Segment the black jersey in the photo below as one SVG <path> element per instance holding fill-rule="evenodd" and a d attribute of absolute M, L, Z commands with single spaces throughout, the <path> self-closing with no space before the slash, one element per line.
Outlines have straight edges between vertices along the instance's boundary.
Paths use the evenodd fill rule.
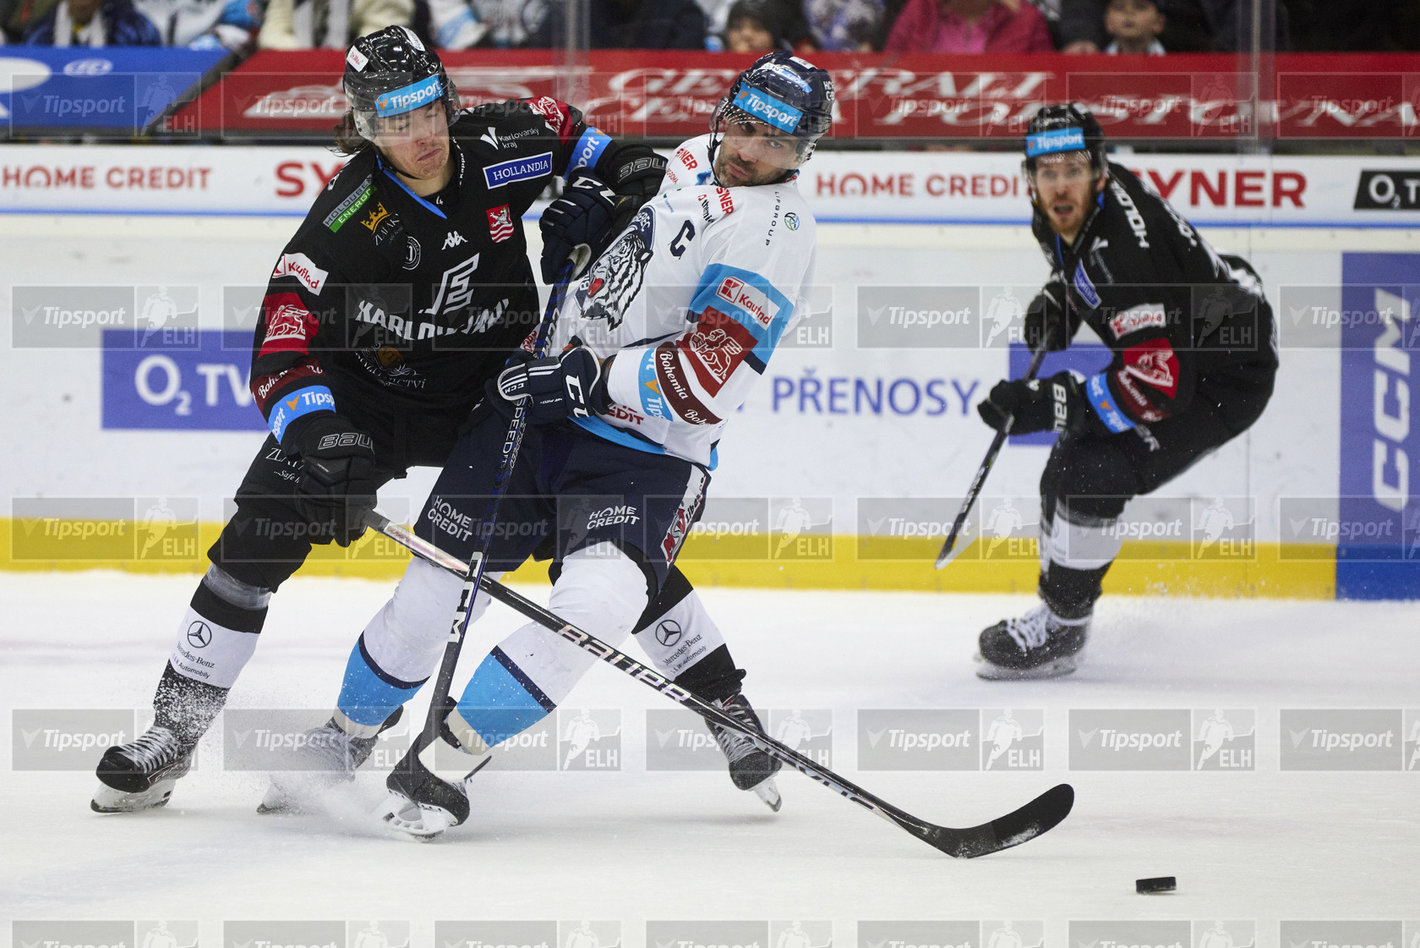
<path fill-rule="evenodd" d="M 1205 378 L 1236 388 L 1269 388 L 1278 363 L 1273 318 L 1256 274 L 1242 258 L 1218 255 L 1182 216 L 1128 170 L 1111 162 L 1107 184 L 1073 243 L 1068 245 L 1052 231 L 1038 208 L 1033 215 L 1033 230 L 1053 270 L 1052 279 L 1067 288 L 1072 321 L 1066 339 L 1085 322 L 1114 353 L 1107 369 L 1088 379 L 1082 389 L 1106 428 L 1120 432 L 1140 423 L 1156 422 L 1186 410 Z"/>
<path fill-rule="evenodd" d="M 405 188 L 373 147 L 360 152 L 332 179 L 280 256 L 268 286 L 254 340 L 251 388 L 277 439 L 289 421 L 312 410 L 343 410 L 340 401 L 376 400 L 396 410 L 465 414 L 481 396 L 484 382 L 501 368 L 509 352 L 538 324 L 540 309 L 521 219 L 554 175 L 565 177 L 580 168 L 595 169 L 600 158 L 615 153 L 616 143 L 584 123 L 578 110 L 548 97 L 484 105 L 462 112 L 450 129 L 453 178 L 444 190 L 426 199 Z"/>

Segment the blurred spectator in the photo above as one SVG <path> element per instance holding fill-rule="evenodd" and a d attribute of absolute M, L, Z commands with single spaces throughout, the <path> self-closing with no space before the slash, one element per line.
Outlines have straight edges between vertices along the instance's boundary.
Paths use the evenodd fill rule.
<path fill-rule="evenodd" d="M 56 4 L 58 0 L 0 0 L 0 42 L 18 43 L 43 19 L 49 14 Z"/>
<path fill-rule="evenodd" d="M 1420 4 L 1412 0 L 1368 0 L 1364 3 L 1343 4 L 1330 0 L 1288 0 L 1292 18 L 1294 46 L 1307 51 L 1411 51 L 1420 49 Z"/>
<path fill-rule="evenodd" d="M 1166 52 L 1158 38 L 1164 27 L 1166 21 L 1155 0 L 1108 0 L 1104 20 L 1105 30 L 1111 40 L 1103 51 L 1109 54 L 1135 54 L 1162 55 Z"/>
<path fill-rule="evenodd" d="M 61 0 L 25 35 L 24 42 L 29 45 L 102 47 L 107 46 L 161 46 L 162 40 L 156 28 L 141 14 L 136 11 L 130 0 Z"/>
<path fill-rule="evenodd" d="M 1248 0 L 1158 0 L 1160 12 L 1168 19 L 1159 41 L 1168 50 L 1174 52 L 1207 51 L 1245 51 L 1250 48 L 1252 3 Z M 1106 0 L 1062 0 L 1060 30 L 1062 51 L 1068 53 L 1098 53 L 1106 42 L 1103 22 Z M 1264 49 L 1286 48 L 1288 31 L 1288 13 L 1282 0 L 1267 0 L 1276 4 L 1274 37 L 1263 43 Z"/>
<path fill-rule="evenodd" d="M 891 29 L 884 47 L 886 52 L 945 52 L 958 53 L 979 52 L 1004 53 L 1049 52 L 1054 50 L 1045 18 L 1035 6 L 1025 0 L 908 0 Z"/>
<path fill-rule="evenodd" d="M 155 25 L 165 45 L 198 49 L 226 49 L 246 51 L 253 45 L 262 15 L 262 0 L 134 0 L 135 8 Z"/>
<path fill-rule="evenodd" d="M 707 32 L 705 14 L 694 0 L 586 0 L 584 18 L 588 49 L 705 49 Z M 553 0 L 549 4 L 549 14 L 542 26 L 529 37 L 528 47 L 565 46 L 565 0 Z"/>
<path fill-rule="evenodd" d="M 723 43 L 723 50 L 736 53 L 761 53 L 777 49 L 791 49 L 792 45 L 788 38 L 789 23 L 795 15 L 794 9 L 780 0 L 736 0 L 728 11 Z"/>
<path fill-rule="evenodd" d="M 413 14 L 413 0 L 269 0 L 258 37 L 258 47 L 265 49 L 336 48 L 345 49 L 358 37 L 394 25 L 409 25 Z"/>
<path fill-rule="evenodd" d="M 869 51 L 873 49 L 885 22 L 884 0 L 802 0 L 803 13 L 814 47 L 827 51 Z"/>
<path fill-rule="evenodd" d="M 549 14 L 548 5 L 544 0 L 418 0 L 416 8 L 416 31 L 419 27 L 418 17 L 427 16 L 427 31 L 438 48 L 463 49 L 476 47 L 499 48 L 517 48 L 527 45 L 530 36 L 542 28 Z"/>

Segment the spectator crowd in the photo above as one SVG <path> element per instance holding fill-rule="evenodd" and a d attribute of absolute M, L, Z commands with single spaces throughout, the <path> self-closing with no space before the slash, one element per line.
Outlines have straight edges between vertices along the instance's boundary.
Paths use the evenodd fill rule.
<path fill-rule="evenodd" d="M 801 52 L 1032 53 L 1155 55 L 1188 52 L 1246 52 L 1254 47 L 1252 3 L 1247 0 L 571 0 L 583 4 L 575 44 L 586 48 L 697 49 L 751 54 L 779 48 Z M 159 45 L 249 52 L 253 49 L 345 48 L 353 38 L 391 24 L 409 25 L 442 49 L 555 47 L 566 45 L 567 0 L 0 0 L 0 26 L 6 43 L 56 46 Z M 1263 17 L 1261 49 L 1313 51 L 1396 51 L 1420 49 L 1420 4 L 1413 0 L 1372 0 L 1356 5 L 1307 0 L 1271 0 Z"/>

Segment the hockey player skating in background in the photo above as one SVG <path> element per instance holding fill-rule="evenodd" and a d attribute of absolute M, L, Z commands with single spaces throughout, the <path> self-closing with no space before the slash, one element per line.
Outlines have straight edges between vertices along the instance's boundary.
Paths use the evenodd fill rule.
<path fill-rule="evenodd" d="M 542 215 L 544 279 L 550 279 L 570 253 L 600 250 L 660 186 L 665 162 L 645 146 L 615 141 L 584 123 L 576 109 L 548 97 L 493 103 L 462 111 L 437 55 L 404 27 L 390 27 L 359 39 L 347 53 L 344 82 L 352 107 L 337 131 L 338 148 L 353 158 L 324 190 L 276 262 L 255 333 L 251 387 L 271 430 L 235 494 L 236 512 L 209 553 L 212 564 L 196 590 L 156 689 L 153 726 L 134 741 L 107 749 L 97 768 L 101 785 L 91 805 L 103 813 L 163 806 L 255 648 L 272 594 L 304 561 L 314 543 L 351 544 L 363 531 L 362 517 L 381 485 L 414 466 L 441 466 L 476 401 L 542 315 L 520 218 L 555 175 L 569 178 L 569 188 Z M 722 698 L 738 693 L 739 672 L 688 583 L 673 571 L 655 621 L 670 616 L 712 643 L 688 688 L 706 687 Z M 331 726 L 307 736 L 353 769 L 366 759 L 374 747 L 373 731 L 353 738 Z M 199 650 L 184 634 L 195 623 L 212 631 Z M 662 666 L 673 677 L 687 669 Z"/>
<path fill-rule="evenodd" d="M 724 421 L 741 405 L 793 320 L 812 273 L 816 223 L 792 180 L 831 122 L 832 84 L 826 72 L 784 52 L 774 52 L 741 73 L 715 112 L 711 134 L 685 142 L 670 161 L 663 189 L 572 287 L 559 318 L 555 354 L 502 372 L 495 391 L 508 408 L 528 398 L 529 425 L 498 516 L 510 528 L 489 531 L 448 529 L 464 518 L 481 525 L 492 483 L 507 421 L 490 412 L 460 439 L 417 522 L 420 534 L 463 559 L 475 552 L 479 532 L 488 534 L 488 570 L 507 570 L 519 565 L 548 534 L 557 542 L 550 610 L 615 647 L 626 637 L 661 586 L 702 506 Z M 432 836 L 467 820 L 470 810 L 465 783 L 498 744 L 535 725 L 560 705 L 596 658 L 532 623 L 512 633 L 483 658 L 432 742 L 421 738 L 390 775 L 386 823 L 415 836 Z M 461 586 L 460 579 L 415 559 L 390 602 L 366 628 L 348 663 L 333 719 L 343 728 L 370 734 L 413 694 L 439 661 Z M 778 762 L 765 755 L 769 765 L 743 776 L 747 789 L 769 783 Z M 477 597 L 473 619 L 486 607 L 487 597 Z"/>
<path fill-rule="evenodd" d="M 1255 422 L 1269 400 L 1278 363 L 1272 314 L 1256 274 L 1242 258 L 1218 255 L 1173 208 L 1126 169 L 1105 160 L 1103 132 L 1092 115 L 1072 105 L 1044 106 L 1029 123 L 1024 171 L 1033 205 L 1033 230 L 1052 268 L 1052 277 L 1027 310 L 1025 340 L 1033 348 L 1065 349 L 1083 321 L 1114 354 L 1108 368 L 1086 379 L 1065 371 L 1046 379 L 1001 381 L 977 409 L 988 426 L 1021 434 L 1053 429 L 1059 433 L 1041 478 L 1039 605 L 1023 616 L 1002 621 L 981 632 L 979 676 L 987 678 L 1040 678 L 1073 672 L 1105 576 L 1123 542 L 1116 525 L 1128 499 L 1155 490 Z"/>

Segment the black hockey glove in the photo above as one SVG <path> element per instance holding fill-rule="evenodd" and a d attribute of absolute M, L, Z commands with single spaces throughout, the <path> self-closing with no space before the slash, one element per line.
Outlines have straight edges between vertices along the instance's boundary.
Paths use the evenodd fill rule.
<path fill-rule="evenodd" d="M 281 443 L 283 453 L 301 458 L 304 467 L 295 493 L 297 508 L 314 529 L 312 540 L 321 543 L 335 542 L 346 548 L 365 531 L 364 514 L 375 507 L 379 482 L 375 475 L 375 453 L 372 439 L 340 414 L 321 412 L 298 418 L 289 425 Z"/>
<path fill-rule="evenodd" d="M 1024 321 L 1024 342 L 1033 351 L 1039 351 L 1043 343 L 1048 351 L 1061 351 L 1068 347 L 1070 340 L 1070 324 L 1067 295 L 1064 285 L 1055 279 L 1046 284 L 1028 306 Z"/>
<path fill-rule="evenodd" d="M 640 198 L 640 204 L 659 193 L 668 161 L 644 144 L 618 142 L 616 149 L 609 148 L 595 166 L 596 173 L 611 186 L 618 195 Z"/>
<path fill-rule="evenodd" d="M 527 420 L 534 424 L 551 423 L 574 417 L 585 417 L 605 410 L 608 404 L 602 367 L 594 354 L 574 337 L 571 345 L 559 355 L 533 359 L 505 368 L 495 380 L 489 383 L 489 400 L 503 414 L 511 418 L 518 402 L 529 398 Z"/>
<path fill-rule="evenodd" d="M 574 262 L 573 277 L 580 275 L 590 261 L 600 254 L 626 224 L 639 205 L 635 199 L 618 195 L 608 186 L 595 177 L 585 173 L 577 175 L 570 181 L 560 197 L 551 203 L 542 214 L 539 225 L 542 236 L 541 272 L 545 283 L 553 283 L 564 262 L 571 258 Z"/>
<path fill-rule="evenodd" d="M 1027 434 L 1051 429 L 1063 431 L 1088 410 L 1079 389 L 1079 384 L 1070 372 L 1064 371 L 1046 379 L 1001 381 L 994 386 L 986 399 L 977 405 L 978 414 L 987 425 L 999 431 L 1005 430 L 1013 434 Z"/>

